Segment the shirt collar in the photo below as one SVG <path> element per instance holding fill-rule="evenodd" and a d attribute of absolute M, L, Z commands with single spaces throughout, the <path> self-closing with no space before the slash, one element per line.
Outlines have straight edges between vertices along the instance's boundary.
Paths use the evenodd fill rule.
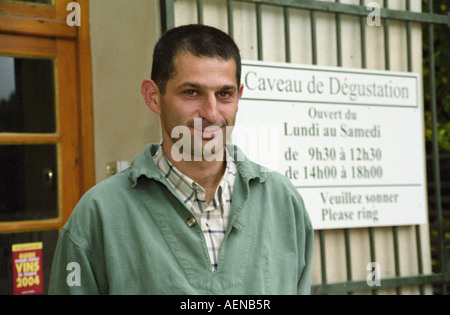
<path fill-rule="evenodd" d="M 187 196 L 191 195 L 193 190 L 199 190 L 204 194 L 204 189 L 197 183 L 189 177 L 184 174 L 180 171 L 172 164 L 164 153 L 162 143 L 160 143 L 157 151 L 153 157 L 153 160 L 163 176 L 168 179 L 168 180 L 176 190 L 180 191 L 183 195 Z M 218 192 L 223 191 L 226 187 L 228 174 L 233 171 L 236 172 L 235 168 L 233 158 L 229 155 L 226 149 L 226 168 L 224 173 L 219 183 L 218 188 Z M 233 168 L 230 167 L 234 166 Z"/>
<path fill-rule="evenodd" d="M 150 179 L 161 181 L 165 178 L 164 177 L 155 163 L 153 158 L 159 149 L 160 144 L 152 143 L 147 146 L 144 152 L 138 154 L 131 164 L 129 177 L 132 183 L 132 187 L 138 186 L 139 178 L 144 177 Z M 227 152 L 227 156 L 229 155 L 231 159 L 236 162 L 237 171 L 244 181 L 247 181 L 253 179 L 258 179 L 263 182 L 270 177 L 271 171 L 262 167 L 259 165 L 250 161 L 238 147 L 234 145 L 226 145 Z"/>

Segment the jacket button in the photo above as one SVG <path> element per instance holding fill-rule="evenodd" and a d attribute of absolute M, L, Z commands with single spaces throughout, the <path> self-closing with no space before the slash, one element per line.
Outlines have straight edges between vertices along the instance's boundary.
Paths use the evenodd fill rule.
<path fill-rule="evenodd" d="M 197 224 L 196 219 L 193 217 L 189 217 L 191 218 L 188 218 L 186 222 L 188 226 L 192 228 L 193 227 Z"/>

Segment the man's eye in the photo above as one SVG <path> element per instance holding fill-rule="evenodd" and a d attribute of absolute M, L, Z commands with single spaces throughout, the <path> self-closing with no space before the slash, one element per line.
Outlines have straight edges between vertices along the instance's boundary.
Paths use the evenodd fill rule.
<path fill-rule="evenodd" d="M 232 96 L 233 95 L 229 92 L 220 92 L 219 95 L 219 97 L 224 98 L 228 98 Z"/>
<path fill-rule="evenodd" d="M 199 93 L 195 90 L 186 90 L 184 93 L 188 96 L 197 96 L 198 94 Z"/>

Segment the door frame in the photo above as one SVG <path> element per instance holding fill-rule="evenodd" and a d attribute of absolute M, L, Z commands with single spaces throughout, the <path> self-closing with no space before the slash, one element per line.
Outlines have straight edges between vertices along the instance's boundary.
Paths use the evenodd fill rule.
<path fill-rule="evenodd" d="M 95 184 L 93 109 L 89 17 L 89 0 L 79 0 L 82 26 L 68 26 L 66 20 L 67 16 L 71 11 L 66 10 L 69 0 L 54 0 L 52 5 L 46 5 L 23 2 L 12 2 L 0 3 L 0 50 L 1 54 L 29 57 L 43 57 L 56 58 L 55 67 L 56 79 L 55 83 L 56 100 L 57 130 L 55 134 L 34 134 L 0 133 L 0 144 L 29 144 L 33 143 L 56 144 L 58 149 L 58 199 L 59 210 L 57 218 L 41 220 L 9 222 L 0 222 L 0 233 L 10 233 L 56 229 L 60 230 L 68 219 L 72 211 L 82 194 Z"/>

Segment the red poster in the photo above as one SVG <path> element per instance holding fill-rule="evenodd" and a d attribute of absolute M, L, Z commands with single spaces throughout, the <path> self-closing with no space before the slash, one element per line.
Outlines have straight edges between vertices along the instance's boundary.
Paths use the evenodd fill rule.
<path fill-rule="evenodd" d="M 42 242 L 18 244 L 12 245 L 13 273 L 13 277 L 14 295 L 22 295 L 43 294 L 43 267 L 42 250 L 43 246 Z"/>

